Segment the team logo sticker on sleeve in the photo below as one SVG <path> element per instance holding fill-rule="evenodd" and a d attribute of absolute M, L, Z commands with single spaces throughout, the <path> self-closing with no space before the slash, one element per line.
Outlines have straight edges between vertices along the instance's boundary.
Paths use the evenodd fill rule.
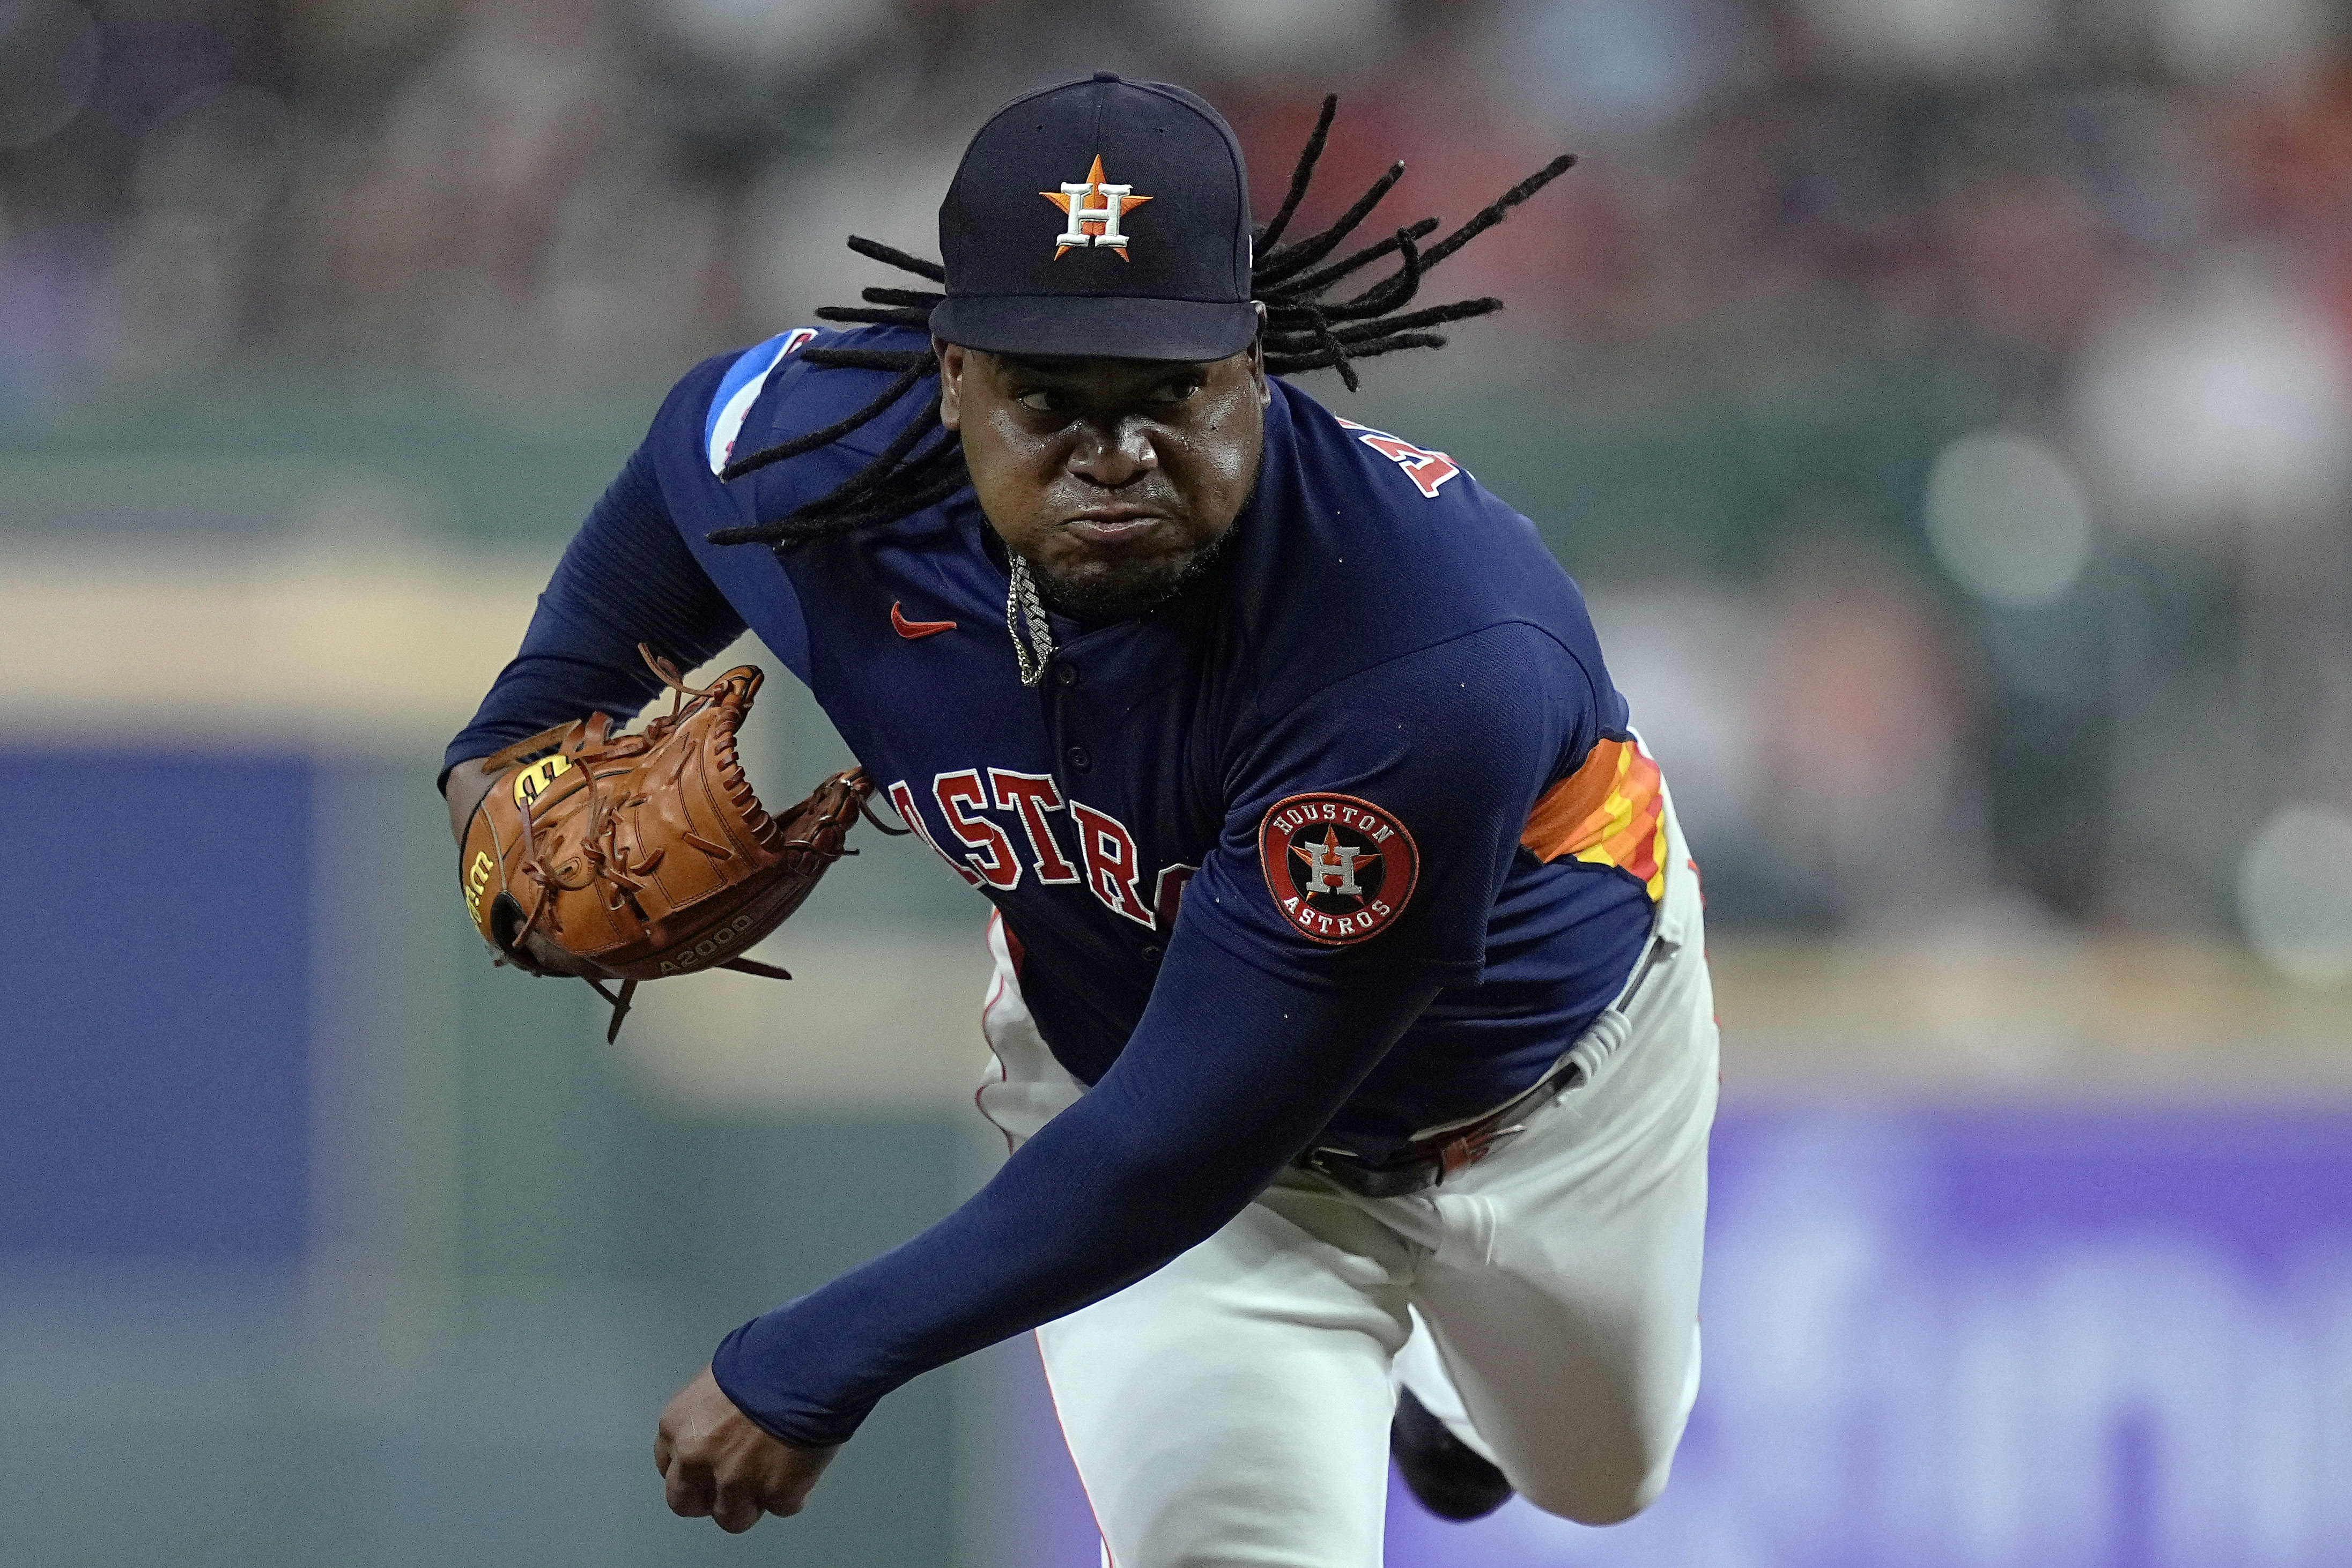
<path fill-rule="evenodd" d="M 1411 835 L 1393 816 L 1357 797 L 1334 793 L 1290 796 L 1270 808 L 1257 835 L 1262 865 L 1272 896 L 1286 921 L 1304 936 L 1325 945 L 1344 945 L 1370 938 L 1391 924 L 1412 896 L 1418 871 L 1418 850 Z"/>

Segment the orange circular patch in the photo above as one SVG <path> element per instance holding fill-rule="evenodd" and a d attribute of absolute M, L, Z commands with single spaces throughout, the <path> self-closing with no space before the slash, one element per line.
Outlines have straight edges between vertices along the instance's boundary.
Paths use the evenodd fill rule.
<path fill-rule="evenodd" d="M 1338 794 L 1311 794 L 1290 796 L 1271 807 L 1261 823 L 1257 843 L 1269 890 L 1285 919 L 1297 932 L 1318 943 L 1337 946 L 1364 941 L 1387 928 L 1405 908 L 1418 878 L 1418 850 L 1411 835 L 1394 816 L 1360 798 Z"/>

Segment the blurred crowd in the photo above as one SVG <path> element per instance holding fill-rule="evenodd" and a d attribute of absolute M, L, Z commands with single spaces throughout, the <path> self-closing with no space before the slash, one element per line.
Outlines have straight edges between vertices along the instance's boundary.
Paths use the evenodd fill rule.
<path fill-rule="evenodd" d="M 1276 205 L 1323 90 L 1342 95 L 1342 119 L 1307 217 L 1334 213 L 1396 155 L 1412 170 L 1384 217 L 1462 216 L 1565 147 L 1583 167 L 1447 267 L 1459 293 L 1499 292 L 1511 311 L 1432 372 L 1448 398 L 1575 431 L 1680 432 L 1656 463 L 1723 475 L 1702 506 L 1731 518 L 1737 550 L 1630 501 L 1605 521 L 1612 537 L 1651 542 L 1575 560 L 1704 847 L 1723 918 L 1817 928 L 2242 932 L 2287 973 L 2327 983 L 2352 973 L 2352 65 L 2343 17 L 2316 0 L 0 0 L 0 409 L 244 366 L 341 363 L 539 385 L 658 382 L 703 353 L 763 336 L 877 279 L 839 240 L 856 230 L 929 254 L 937 197 L 971 129 L 1013 91 L 1098 68 L 1185 80 L 1225 108 L 1245 141 L 1262 215 Z M 1811 482 L 1829 447 L 1862 451 L 1883 483 Z M 1759 428 L 1777 433 L 1752 462 L 1723 456 Z M 1583 476 L 1558 472 L 1558 504 L 1573 506 Z"/>

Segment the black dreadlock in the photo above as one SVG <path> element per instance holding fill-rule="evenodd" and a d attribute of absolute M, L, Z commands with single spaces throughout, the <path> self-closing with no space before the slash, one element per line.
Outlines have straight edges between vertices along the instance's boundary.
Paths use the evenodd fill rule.
<path fill-rule="evenodd" d="M 1272 375 L 1335 368 L 1351 393 L 1360 385 L 1351 362 L 1408 349 L 1442 347 L 1447 339 L 1428 328 L 1498 311 L 1503 301 L 1487 296 L 1394 314 L 1414 298 L 1425 274 L 1574 164 L 1574 155 L 1561 155 L 1508 190 L 1446 237 L 1423 250 L 1419 243 L 1440 226 L 1437 217 L 1423 218 L 1371 245 L 1322 266 L 1403 175 L 1404 163 L 1398 161 L 1327 229 L 1286 247 L 1278 243 L 1307 193 L 1336 113 L 1337 96 L 1327 96 L 1282 205 L 1271 222 L 1254 232 L 1253 296 L 1265 308 L 1265 366 Z M 765 543 L 782 552 L 816 540 L 896 520 L 946 500 L 970 483 L 958 434 L 940 423 L 941 398 L 935 389 L 924 409 L 879 455 L 831 490 L 775 521 L 719 531 L 708 536 L 713 544 Z M 810 349 L 802 356 L 815 366 L 896 372 L 892 380 L 870 403 L 835 424 L 731 461 L 719 475 L 726 481 L 833 443 L 876 418 L 940 370 L 933 352 Z M 814 312 L 821 321 L 928 329 L 931 311 L 946 296 L 931 291 L 869 287 L 862 291 L 863 307 L 824 307 Z M 944 268 L 887 245 L 852 235 L 846 245 L 858 253 L 943 287 Z M 1351 298 L 1331 301 L 1324 297 L 1339 281 L 1391 253 L 1400 258 L 1396 270 Z"/>

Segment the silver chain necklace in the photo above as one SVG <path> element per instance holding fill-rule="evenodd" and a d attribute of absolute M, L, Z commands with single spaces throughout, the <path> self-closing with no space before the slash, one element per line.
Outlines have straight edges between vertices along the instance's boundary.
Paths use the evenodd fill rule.
<path fill-rule="evenodd" d="M 1049 624 L 1025 558 L 1008 552 L 1011 557 L 1006 613 L 1007 626 L 1016 652 L 1023 686 L 1032 688 L 1041 683 L 1055 650 Z"/>

